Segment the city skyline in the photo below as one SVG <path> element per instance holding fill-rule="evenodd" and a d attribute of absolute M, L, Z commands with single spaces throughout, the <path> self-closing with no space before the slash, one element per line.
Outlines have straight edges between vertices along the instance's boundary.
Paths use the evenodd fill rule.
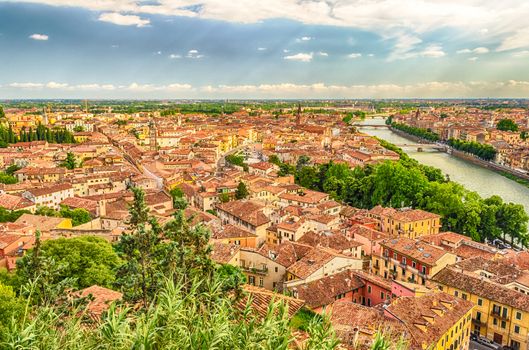
<path fill-rule="evenodd" d="M 529 4 L 514 0 L 498 3 L 490 1 L 330 1 L 270 1 L 262 2 L 240 1 L 142 1 L 116 0 L 90 1 L 33 0 L 29 1 L 0 1 L 0 35 L 2 75 L 0 79 L 0 97 L 5 98 L 332 98 L 441 98 L 506 97 L 521 98 L 529 96 L 529 70 L 526 63 L 529 56 L 529 31 L 524 23 L 529 13 Z"/>

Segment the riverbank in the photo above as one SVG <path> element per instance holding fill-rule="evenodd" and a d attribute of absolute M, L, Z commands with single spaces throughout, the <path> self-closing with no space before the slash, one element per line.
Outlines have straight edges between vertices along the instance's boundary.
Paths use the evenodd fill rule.
<path fill-rule="evenodd" d="M 450 154 L 453 156 L 491 170 L 501 175 L 526 187 L 529 188 L 529 175 L 508 167 L 481 159 L 471 154 L 457 150 L 446 145 L 445 152 Z M 400 136 L 418 143 L 431 143 L 430 141 L 407 133 L 401 130 L 389 127 L 391 131 Z"/>

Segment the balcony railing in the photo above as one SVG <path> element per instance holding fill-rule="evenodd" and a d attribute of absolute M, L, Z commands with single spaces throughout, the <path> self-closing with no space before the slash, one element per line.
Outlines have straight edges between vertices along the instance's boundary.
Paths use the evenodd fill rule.
<path fill-rule="evenodd" d="M 241 269 L 246 272 L 254 274 L 258 274 L 265 275 L 268 273 L 268 267 L 266 266 L 259 267 L 251 266 L 241 266 Z"/>
<path fill-rule="evenodd" d="M 508 320 L 508 315 L 503 315 L 500 311 L 494 310 L 492 310 L 491 313 L 492 316 L 505 320 Z"/>

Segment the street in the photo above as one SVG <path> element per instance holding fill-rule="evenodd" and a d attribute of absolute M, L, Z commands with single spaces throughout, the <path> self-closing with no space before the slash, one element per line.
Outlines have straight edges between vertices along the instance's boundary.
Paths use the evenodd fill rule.
<path fill-rule="evenodd" d="M 470 339 L 469 350 L 493 350 L 493 348 L 476 342 L 471 340 Z"/>

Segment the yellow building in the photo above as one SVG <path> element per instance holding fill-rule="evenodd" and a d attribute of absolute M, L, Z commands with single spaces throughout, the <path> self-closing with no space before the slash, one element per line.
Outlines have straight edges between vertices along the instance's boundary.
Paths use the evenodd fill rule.
<path fill-rule="evenodd" d="M 489 261 L 478 257 L 465 260 L 453 266 L 445 268 L 433 278 L 439 289 L 447 293 L 473 302 L 475 306 L 472 317 L 472 332 L 485 337 L 501 345 L 508 346 L 516 350 L 529 348 L 529 274 L 518 269 L 514 266 L 497 261 Z"/>
<path fill-rule="evenodd" d="M 386 208 L 378 206 L 369 211 L 368 216 L 373 218 L 378 221 L 377 229 L 388 234 L 393 237 L 406 237 L 415 239 L 421 236 L 435 234 L 439 233 L 439 228 L 441 227 L 439 215 L 418 209 L 402 209 Z"/>
<path fill-rule="evenodd" d="M 431 293 L 416 297 L 402 297 L 395 300 L 384 311 L 386 317 L 395 319 L 403 323 L 411 336 L 410 349 L 447 350 L 464 349 L 468 349 L 470 336 L 471 318 L 473 308 L 473 304 L 467 300 L 464 300 L 445 293 Z"/>
<path fill-rule="evenodd" d="M 426 281 L 447 266 L 456 262 L 457 256 L 438 247 L 421 241 L 417 241 L 409 238 L 402 237 L 400 238 L 386 239 L 380 242 L 380 252 L 372 254 L 372 272 L 382 277 L 407 282 L 425 285 Z"/>

